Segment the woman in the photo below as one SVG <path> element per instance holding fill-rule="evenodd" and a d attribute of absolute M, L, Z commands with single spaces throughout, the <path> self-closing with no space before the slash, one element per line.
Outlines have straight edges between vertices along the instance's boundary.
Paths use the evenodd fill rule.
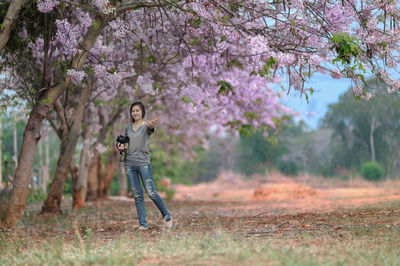
<path fill-rule="evenodd" d="M 171 229 L 173 225 L 171 216 L 164 202 L 155 189 L 150 162 L 150 157 L 148 151 L 148 142 L 149 138 L 154 131 L 154 127 L 158 122 L 160 118 L 156 118 L 154 112 L 151 120 L 147 121 L 142 120 L 145 116 L 145 109 L 143 103 L 139 102 L 134 102 L 130 107 L 130 112 L 132 123 L 128 125 L 125 131 L 125 136 L 129 136 L 129 143 L 127 153 L 125 160 L 125 167 L 129 182 L 132 190 L 139 219 L 139 230 L 147 230 L 147 225 L 146 212 L 143 191 L 140 183 L 140 179 L 148 195 L 158 208 L 164 220 L 164 226 Z M 124 146 L 118 143 L 118 148 L 120 151 L 124 150 Z"/>

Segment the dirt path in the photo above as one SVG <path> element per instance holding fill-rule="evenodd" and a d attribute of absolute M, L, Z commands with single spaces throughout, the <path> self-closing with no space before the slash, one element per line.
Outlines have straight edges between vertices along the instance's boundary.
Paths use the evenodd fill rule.
<path fill-rule="evenodd" d="M 235 202 L 232 206 L 218 208 L 215 211 L 221 214 L 230 212 L 234 215 L 255 215 L 260 213 L 271 214 L 279 213 L 282 214 L 295 214 L 305 212 L 331 212 L 339 209 L 356 208 L 368 204 L 375 204 L 382 201 L 391 201 L 400 199 L 400 182 L 396 181 L 390 181 L 378 184 L 373 184 L 360 180 L 353 182 L 345 182 L 337 184 L 326 182 L 321 185 L 321 181 L 305 180 L 298 180 L 281 176 L 245 181 L 238 177 L 228 180 L 223 176 L 214 182 L 192 186 L 175 185 L 176 194 L 175 199 L 184 200 Z M 309 184 L 316 183 L 315 187 Z"/>
<path fill-rule="evenodd" d="M 189 187 L 180 185 L 176 187 L 176 199 L 167 203 L 176 223 L 174 234 L 181 235 L 191 234 L 195 232 L 211 232 L 220 231 L 237 234 L 247 237 L 258 235 L 278 235 L 312 231 L 336 232 L 345 226 L 400 227 L 400 197 L 397 183 L 374 185 L 361 183 L 353 187 L 339 186 L 311 186 L 306 183 L 286 182 L 273 182 L 265 183 L 265 180 L 246 182 L 241 181 L 231 182 L 221 181 Z M 107 200 L 89 203 L 85 209 L 76 211 L 71 209 L 71 199 L 64 200 L 62 204 L 63 214 L 54 219 L 46 219 L 37 216 L 42 203 L 28 205 L 23 222 L 16 229 L 6 233 L 6 238 L 16 242 L 22 239 L 39 242 L 59 239 L 69 242 L 87 238 L 104 243 L 118 239 L 122 236 L 135 238 L 154 239 L 164 233 L 163 223 L 158 211 L 150 200 L 146 199 L 149 229 L 146 233 L 137 231 L 138 221 L 133 199 L 124 197 L 111 197 Z M 377 207 L 380 203 L 383 207 Z"/>

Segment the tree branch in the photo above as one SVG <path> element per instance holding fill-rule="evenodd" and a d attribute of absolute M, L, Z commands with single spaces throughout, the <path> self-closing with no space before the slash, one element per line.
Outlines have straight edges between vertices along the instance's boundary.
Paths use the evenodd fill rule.
<path fill-rule="evenodd" d="M 0 52 L 3 50 L 7 43 L 9 39 L 11 33 L 14 28 L 15 25 L 21 10 L 31 1 L 27 0 L 11 0 L 10 4 L 8 8 L 7 13 L 0 28 Z"/>

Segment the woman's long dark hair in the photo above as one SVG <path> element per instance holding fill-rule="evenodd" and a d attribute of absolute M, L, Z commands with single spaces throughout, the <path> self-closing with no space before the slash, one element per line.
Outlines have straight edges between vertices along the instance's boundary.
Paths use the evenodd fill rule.
<path fill-rule="evenodd" d="M 135 120 L 132 115 L 132 108 L 137 105 L 138 105 L 142 112 L 142 118 L 146 117 L 145 116 L 145 108 L 142 102 L 138 101 L 139 102 L 134 102 L 130 107 L 130 113 L 131 119 L 134 124 Z"/>

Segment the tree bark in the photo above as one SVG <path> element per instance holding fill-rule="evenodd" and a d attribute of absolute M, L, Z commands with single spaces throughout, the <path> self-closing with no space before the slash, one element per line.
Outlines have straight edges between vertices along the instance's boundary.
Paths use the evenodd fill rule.
<path fill-rule="evenodd" d="M 72 180 L 73 194 L 73 209 L 79 209 L 84 207 L 84 202 L 82 197 L 81 196 L 81 192 L 82 186 L 79 186 L 78 188 L 79 175 L 79 171 L 78 167 L 71 163 L 70 170 Z"/>
<path fill-rule="evenodd" d="M 102 184 L 103 182 L 102 190 L 99 191 L 99 197 L 102 198 L 108 198 L 109 191 L 117 166 L 118 155 L 118 151 L 115 149 L 113 149 L 108 156 L 108 158 L 104 175 L 101 177 L 103 177 Z"/>
<path fill-rule="evenodd" d="M 80 161 L 78 177 L 77 182 L 74 184 L 73 182 L 73 199 L 72 208 L 75 209 L 85 208 L 84 200 L 86 195 L 87 177 L 87 163 L 86 165 L 87 157 L 87 145 L 84 144 L 80 155 Z"/>
<path fill-rule="evenodd" d="M 376 117 L 374 116 L 373 115 L 372 120 L 370 126 L 370 135 L 369 137 L 370 141 L 371 159 L 373 161 L 377 160 L 376 159 L 375 154 L 374 137 L 374 132 L 376 128 Z"/>
<path fill-rule="evenodd" d="M 43 121 L 50 109 L 51 103 L 43 103 L 40 100 L 33 108 L 30 114 L 24 133 L 22 146 L 19 158 L 19 163 L 14 175 L 14 184 L 10 199 L 8 203 L 6 214 L 3 222 L 5 227 L 13 227 L 17 221 L 19 221 L 23 217 L 28 191 L 28 187 L 30 174 L 33 164 L 37 144 L 40 138 L 40 131 Z M 47 97 L 53 101 L 62 93 L 62 85 L 60 85 L 51 90 L 52 94 Z M 69 82 L 65 81 L 63 85 L 67 85 Z"/>
<path fill-rule="evenodd" d="M 47 115 L 51 106 L 58 98 L 61 94 L 70 85 L 70 81 L 65 72 L 62 80 L 55 86 L 46 91 L 43 96 L 38 99 L 31 112 L 25 129 L 21 151 L 19 157 L 19 163 L 15 173 L 14 181 L 14 185 L 8 205 L 5 217 L 3 221 L 3 226 L 9 228 L 14 226 L 23 216 L 27 197 L 30 172 L 32 168 L 37 144 L 41 136 L 40 132 L 44 119 Z M 88 53 L 95 43 L 104 26 L 104 21 L 102 17 L 97 16 L 95 26 L 90 27 L 81 44 L 83 48 L 82 54 L 78 54 L 72 59 L 71 68 L 78 70 L 80 69 L 86 60 Z"/>
<path fill-rule="evenodd" d="M 95 154 L 92 160 L 89 172 L 86 200 L 91 201 L 96 201 L 98 196 L 99 198 L 101 194 L 104 198 L 104 191 L 106 184 L 104 178 L 102 174 L 102 169 L 101 160 L 99 152 L 96 149 L 94 153 Z M 107 129 L 112 127 L 117 120 L 123 110 L 121 106 L 108 121 L 106 124 L 105 116 L 100 108 L 98 113 L 102 127 L 97 138 L 97 143 L 103 143 L 106 138 L 108 132 Z M 114 174 L 116 166 L 112 166 L 115 168 L 108 170 L 113 172 Z M 112 150 L 115 150 L 114 146 Z M 112 181 L 112 177 L 111 179 L 110 183 Z"/>
<path fill-rule="evenodd" d="M 0 29 L 0 52 L 3 50 L 7 43 L 9 39 L 11 33 L 14 28 L 15 25 L 21 11 L 30 1 L 28 0 L 11 0 L 10 4 L 7 11 L 6 15 L 3 21 L 2 26 Z"/>
<path fill-rule="evenodd" d="M 125 168 L 123 163 L 118 161 L 117 166 L 117 171 L 119 178 L 119 195 L 122 196 L 126 196 L 127 194 L 127 179 L 125 171 Z"/>
<path fill-rule="evenodd" d="M 43 171 L 43 190 L 44 194 L 47 194 L 47 185 L 50 179 L 50 163 L 49 144 L 49 133 L 47 132 L 44 139 L 45 147 L 45 165 Z"/>
<path fill-rule="evenodd" d="M 81 95 L 80 100 L 75 112 L 72 125 L 68 132 L 63 132 L 63 136 L 61 140 L 61 144 L 60 155 L 58 160 L 56 169 L 54 177 L 46 200 L 42 208 L 41 214 L 47 213 L 58 214 L 60 210 L 61 198 L 63 193 L 68 171 L 72 162 L 73 157 L 79 137 L 81 132 L 82 120 L 86 104 L 88 100 L 90 94 L 91 86 L 87 84 L 84 88 Z"/>
<path fill-rule="evenodd" d="M 2 187 L 2 182 L 3 184 L 2 179 L 3 179 L 2 176 L 2 165 L 3 161 L 2 156 L 2 137 L 3 133 L 2 126 L 2 118 L 0 115 L 0 190 L 4 189 Z"/>
<path fill-rule="evenodd" d="M 38 184 L 39 188 L 43 193 L 44 191 L 44 185 L 43 174 L 44 170 L 43 159 L 43 142 L 44 142 L 43 140 L 38 143 L 39 147 L 39 160 L 38 177 Z"/>
<path fill-rule="evenodd" d="M 101 175 L 101 160 L 100 153 L 96 150 L 91 160 L 88 177 L 87 190 L 86 197 L 86 201 L 96 201 L 98 197 L 98 189 L 99 187 L 98 176 Z"/>

